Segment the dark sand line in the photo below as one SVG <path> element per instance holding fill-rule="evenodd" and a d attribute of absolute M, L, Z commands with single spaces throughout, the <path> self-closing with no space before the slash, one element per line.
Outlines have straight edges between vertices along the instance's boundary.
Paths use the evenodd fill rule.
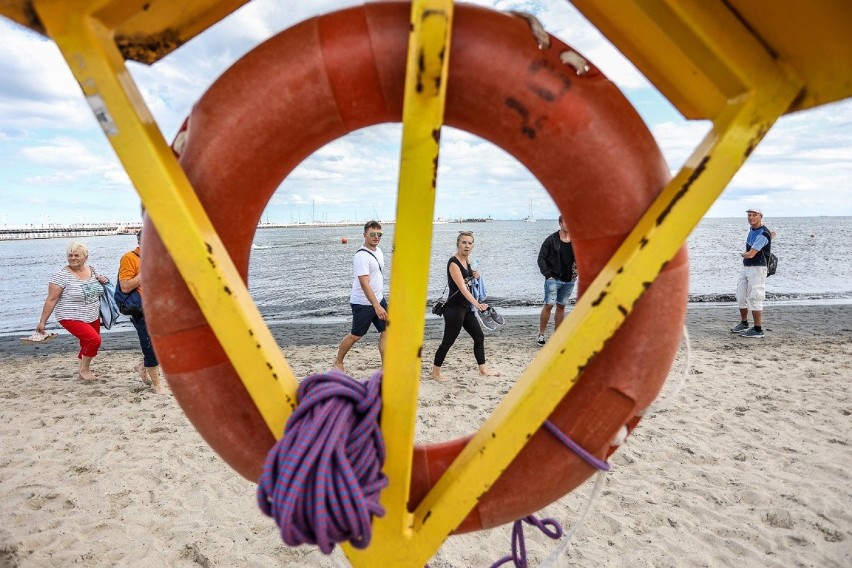
<path fill-rule="evenodd" d="M 852 304 L 832 305 L 793 305 L 773 306 L 769 304 L 765 312 L 764 325 L 766 335 L 763 344 L 771 344 L 774 338 L 781 340 L 795 340 L 818 336 L 836 336 L 840 342 L 852 338 Z M 734 306 L 689 305 L 686 324 L 692 341 L 716 338 L 725 340 L 750 341 L 729 334 L 729 328 L 739 322 L 738 312 Z M 269 329 L 280 346 L 335 346 L 349 330 L 349 322 L 328 324 L 291 322 L 273 324 Z M 61 329 L 59 337 L 44 345 L 21 343 L 19 337 L 0 337 L 0 360 L 67 353 L 78 349 L 76 339 Z M 532 346 L 538 331 L 538 315 L 507 316 L 507 323 L 496 332 L 487 334 L 486 341 L 510 340 L 520 342 L 529 341 Z M 134 351 L 139 349 L 137 337 L 134 330 L 104 333 L 101 353 L 119 351 Z M 425 324 L 425 341 L 440 341 L 443 330 L 443 321 L 429 317 Z M 372 341 L 376 331 L 372 329 L 364 341 Z M 551 322 L 548 335 L 552 329 Z"/>

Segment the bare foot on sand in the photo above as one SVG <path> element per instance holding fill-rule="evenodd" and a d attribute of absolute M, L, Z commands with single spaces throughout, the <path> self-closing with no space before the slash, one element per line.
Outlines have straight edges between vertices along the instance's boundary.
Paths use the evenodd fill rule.
<path fill-rule="evenodd" d="M 92 381 L 96 380 L 94 373 L 90 370 L 82 370 L 78 372 L 78 378 L 84 381 Z"/>
<path fill-rule="evenodd" d="M 343 373 L 346 373 L 343 363 L 339 363 L 335 361 L 332 368 L 333 370 L 337 370 Z"/>
<path fill-rule="evenodd" d="M 499 372 L 490 368 L 487 364 L 479 365 L 479 372 L 480 376 L 492 376 L 496 377 L 501 376 Z"/>
<path fill-rule="evenodd" d="M 136 367 L 144 384 L 152 386 L 155 394 L 169 394 L 169 391 L 164 384 L 165 378 L 160 375 L 160 369 L 159 365 L 152 367 L 145 367 L 144 362 Z"/>
<path fill-rule="evenodd" d="M 446 376 L 441 373 L 441 368 L 433 365 L 433 367 L 431 375 L 433 379 L 439 382 L 443 383 L 449 380 Z"/>
<path fill-rule="evenodd" d="M 141 380 L 144 384 L 149 386 L 152 385 L 152 381 L 148 376 L 144 363 L 140 363 L 136 366 L 136 370 L 139 375 Z"/>

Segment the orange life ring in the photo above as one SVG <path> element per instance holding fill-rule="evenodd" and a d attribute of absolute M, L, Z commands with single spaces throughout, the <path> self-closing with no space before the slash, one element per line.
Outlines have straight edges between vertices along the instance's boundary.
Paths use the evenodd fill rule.
<path fill-rule="evenodd" d="M 401 119 L 410 5 L 403 3 L 378 3 L 349 9 L 308 20 L 264 42 L 232 66 L 210 88 L 193 109 L 179 160 L 243 278 L 247 277 L 250 246 L 263 209 L 282 180 L 297 165 L 323 145 L 358 128 Z M 455 9 L 445 123 L 490 140 L 522 162 L 547 189 L 570 227 L 581 276 L 580 291 L 594 278 L 671 176 L 651 133 L 618 89 L 593 66 L 582 77 L 559 57 L 572 49 L 553 37 L 547 49 L 539 49 L 524 19 L 460 4 Z M 146 282 L 146 317 L 153 342 L 174 394 L 193 424 L 220 456 L 247 479 L 258 480 L 266 454 L 275 442 L 151 225 L 146 221 L 143 270 L 157 277 Z M 561 402 L 549 420 L 593 455 L 603 459 L 612 451 L 611 442 L 622 426 L 632 425 L 658 394 L 676 352 L 686 307 L 689 268 L 683 248 L 640 300 L 622 327 L 588 364 L 576 385 Z M 538 431 L 456 532 L 488 528 L 526 516 L 573 490 L 594 470 L 545 431 Z M 467 438 L 416 448 L 410 506 L 417 504 L 465 445 Z"/>

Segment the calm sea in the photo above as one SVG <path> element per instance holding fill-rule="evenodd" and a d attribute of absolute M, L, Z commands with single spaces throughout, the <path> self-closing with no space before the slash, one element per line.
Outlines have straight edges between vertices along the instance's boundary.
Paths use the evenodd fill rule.
<path fill-rule="evenodd" d="M 348 298 L 351 285 L 351 256 L 363 240 L 360 227 L 302 227 L 258 230 L 251 255 L 249 288 L 267 322 L 349 320 Z M 474 258 L 480 260 L 480 271 L 486 278 L 490 302 L 509 313 L 535 313 L 542 297 L 542 279 L 535 260 L 542 240 L 557 228 L 555 220 L 540 220 L 532 224 L 519 221 L 497 221 L 463 224 L 435 224 L 430 272 L 429 298 L 439 297 L 445 284 L 444 269 L 447 258 L 454 252 L 456 235 L 461 228 L 475 231 L 476 239 Z M 778 233 L 772 249 L 780 258 L 778 273 L 768 280 L 767 298 L 774 302 L 852 303 L 852 217 L 818 217 L 767 219 L 767 225 Z M 0 335 L 29 335 L 36 326 L 46 294 L 48 277 L 64 263 L 65 247 L 70 238 L 20 241 L 0 241 L 0 262 L 7 268 L 0 275 Z M 736 254 L 743 249 L 747 228 L 746 219 L 704 219 L 688 240 L 691 267 L 690 300 L 694 302 L 732 302 L 740 258 Z M 91 264 L 114 279 L 121 254 L 135 246 L 134 236 L 108 236 L 87 238 Z M 386 275 L 391 273 L 394 225 L 384 226 L 383 246 L 386 262 Z M 133 329 L 124 316 L 116 329 Z M 48 329 L 59 327 L 51 318 Z M 348 244 L 341 244 L 341 237 L 348 238 Z"/>

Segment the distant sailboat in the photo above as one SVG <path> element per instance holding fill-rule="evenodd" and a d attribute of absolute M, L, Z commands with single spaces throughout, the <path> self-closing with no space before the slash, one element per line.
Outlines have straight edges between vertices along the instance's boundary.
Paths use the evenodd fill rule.
<path fill-rule="evenodd" d="M 528 216 L 523 221 L 528 222 L 532 223 L 536 222 L 536 219 L 533 214 L 532 199 L 530 199 L 529 202 L 529 212 Z"/>

